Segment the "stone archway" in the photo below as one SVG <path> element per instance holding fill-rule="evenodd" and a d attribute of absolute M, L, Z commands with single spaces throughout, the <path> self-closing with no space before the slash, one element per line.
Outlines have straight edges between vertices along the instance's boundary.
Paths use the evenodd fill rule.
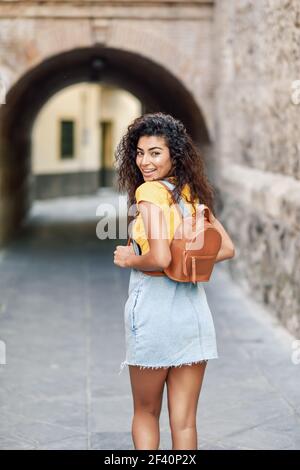
<path fill-rule="evenodd" d="M 205 120 L 199 107 L 191 93 L 182 82 L 166 68 L 150 59 L 136 53 L 114 48 L 96 46 L 98 47 L 77 48 L 50 57 L 33 67 L 18 80 L 8 92 L 5 106 L 1 107 L 0 123 L 1 153 L 1 165 L 0 182 L 1 188 L 0 211 L 1 225 L 0 242 L 5 242 L 17 230 L 30 207 L 32 200 L 32 178 L 30 172 L 31 138 L 32 127 L 38 111 L 53 94 L 69 85 L 85 81 L 94 81 L 115 85 L 129 91 L 142 101 L 145 112 L 158 111 L 167 112 L 182 120 L 195 141 L 200 145 L 207 146 L 210 140 Z"/>

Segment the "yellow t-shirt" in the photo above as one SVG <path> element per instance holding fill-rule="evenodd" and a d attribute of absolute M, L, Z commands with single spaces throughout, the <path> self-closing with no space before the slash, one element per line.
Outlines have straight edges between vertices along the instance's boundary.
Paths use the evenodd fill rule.
<path fill-rule="evenodd" d="M 182 220 L 172 200 L 168 190 L 162 184 L 157 181 L 148 181 L 141 184 L 135 191 L 135 196 L 137 204 L 141 201 L 147 201 L 155 204 L 163 209 L 166 223 L 169 243 L 170 244 L 176 230 Z M 139 213 L 132 223 L 132 237 L 139 245 L 141 247 L 142 255 L 148 252 L 150 248 L 147 238 L 141 213 Z M 186 184 L 183 189 L 181 194 L 184 199 L 190 198 L 190 190 L 188 184 Z M 194 212 L 193 205 L 185 200 L 184 202 L 192 215 Z M 174 177 L 169 177 L 170 182 L 175 182 Z M 197 198 L 195 203 L 199 203 L 199 199 Z"/>

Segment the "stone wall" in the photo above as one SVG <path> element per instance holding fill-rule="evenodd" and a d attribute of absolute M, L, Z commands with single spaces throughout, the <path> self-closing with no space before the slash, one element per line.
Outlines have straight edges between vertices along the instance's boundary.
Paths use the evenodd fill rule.
<path fill-rule="evenodd" d="M 300 148 L 299 139 L 300 105 L 294 104 L 292 83 L 300 78 L 300 2 L 296 0 L 233 0 L 226 2 L 219 0 L 216 5 L 215 15 L 214 62 L 216 82 L 215 109 L 215 127 L 216 137 L 214 157 L 218 172 L 218 187 L 222 198 L 223 210 L 220 217 L 226 225 L 237 247 L 236 257 L 226 264 L 232 275 L 255 298 L 266 304 L 291 332 L 300 335 Z"/>

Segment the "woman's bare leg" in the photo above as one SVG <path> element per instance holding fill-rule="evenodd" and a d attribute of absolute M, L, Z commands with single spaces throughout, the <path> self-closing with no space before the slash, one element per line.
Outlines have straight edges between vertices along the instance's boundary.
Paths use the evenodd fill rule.
<path fill-rule="evenodd" d="M 129 370 L 134 406 L 134 415 L 132 423 L 132 436 L 134 444 L 136 450 L 157 450 L 159 447 L 160 439 L 159 420 L 161 409 L 164 387 L 166 379 L 168 373 L 168 369 L 151 369 L 149 368 L 141 369 L 137 366 L 129 366 Z"/>
<path fill-rule="evenodd" d="M 196 417 L 198 401 L 206 366 L 206 362 L 178 367 L 170 368 L 166 381 L 167 387 L 168 406 L 169 416 L 172 438 L 172 450 L 197 450 L 197 434 Z"/>

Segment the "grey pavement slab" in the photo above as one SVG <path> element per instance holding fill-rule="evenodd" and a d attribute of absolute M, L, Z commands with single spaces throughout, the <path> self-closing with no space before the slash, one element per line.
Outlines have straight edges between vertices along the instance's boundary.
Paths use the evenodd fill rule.
<path fill-rule="evenodd" d="M 113 263 L 113 252 L 116 245 L 125 244 L 127 240 L 98 240 L 95 231 L 97 222 L 96 207 L 103 201 L 118 203 L 116 195 L 111 190 L 104 190 L 94 197 L 69 198 L 36 202 L 24 230 L 0 255 L 0 340 L 6 344 L 6 364 L 0 365 L 0 449 L 133 449 L 131 426 L 133 408 L 129 377 L 126 369 L 119 375 L 120 364 L 125 358 L 123 311 L 128 292 L 129 270 L 116 267 Z M 293 339 L 268 312 L 243 293 L 232 281 L 226 271 L 224 264 L 220 263 L 215 268 L 210 282 L 204 285 L 215 323 L 218 342 L 219 358 L 208 363 L 198 408 L 198 431 L 199 449 L 300 449 L 300 365 L 292 362 Z M 161 449 L 171 449 L 165 390 L 161 420 Z"/>

